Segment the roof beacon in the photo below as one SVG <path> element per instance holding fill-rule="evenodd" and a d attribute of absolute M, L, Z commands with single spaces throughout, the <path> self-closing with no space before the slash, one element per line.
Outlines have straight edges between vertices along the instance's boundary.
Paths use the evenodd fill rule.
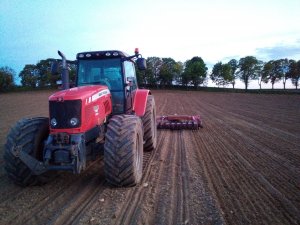
<path fill-rule="evenodd" d="M 139 49 L 137 48 L 135 48 L 135 55 L 138 55 L 139 53 Z"/>

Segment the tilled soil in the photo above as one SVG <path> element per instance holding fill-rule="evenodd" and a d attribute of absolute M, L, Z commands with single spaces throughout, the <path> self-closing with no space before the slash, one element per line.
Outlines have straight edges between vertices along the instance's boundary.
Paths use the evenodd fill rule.
<path fill-rule="evenodd" d="M 4 172 L 2 156 L 0 160 L 0 224 L 163 224 L 195 224 L 300 224 L 300 96 L 292 95 L 271 95 L 172 91 L 154 91 L 158 115 L 179 114 L 200 114 L 204 122 L 204 128 L 199 130 L 182 130 L 178 131 L 158 130 L 158 149 L 144 155 L 143 178 L 141 184 L 130 188 L 111 188 L 104 179 L 102 158 L 88 164 L 88 169 L 78 176 L 63 171 L 50 183 L 40 186 L 21 188 L 9 181 Z M 6 135 L 11 125 L 22 117 L 37 116 L 48 116 L 47 98 L 51 92 L 29 92 L 0 95 L 0 145 L 4 145 Z"/>

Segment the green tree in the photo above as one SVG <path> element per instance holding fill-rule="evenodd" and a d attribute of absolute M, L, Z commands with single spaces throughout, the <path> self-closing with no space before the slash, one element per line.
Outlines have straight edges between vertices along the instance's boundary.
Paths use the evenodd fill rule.
<path fill-rule="evenodd" d="M 207 69 L 206 65 L 201 57 L 194 57 L 190 60 L 187 60 L 185 64 L 184 76 L 187 83 L 187 81 L 189 81 L 196 87 L 197 87 L 204 82 L 205 79 L 207 74 Z"/>
<path fill-rule="evenodd" d="M 14 70 L 9 67 L 5 66 L 7 67 L 1 67 L 0 70 L 0 91 L 7 91 L 13 88 L 14 86 L 14 80 L 15 74 Z"/>
<path fill-rule="evenodd" d="M 55 59 L 49 59 L 49 58 L 45 60 L 40 60 L 36 65 L 37 74 L 38 80 L 38 85 L 39 87 L 52 86 L 56 86 L 56 81 L 51 75 L 51 67 L 52 61 Z"/>
<path fill-rule="evenodd" d="M 233 87 L 234 90 L 235 86 L 235 82 L 237 77 L 238 61 L 236 59 L 232 59 L 228 62 L 228 66 L 229 64 L 231 68 L 231 75 L 229 80 Z"/>
<path fill-rule="evenodd" d="M 19 77 L 21 78 L 21 82 L 23 86 L 27 86 L 33 88 L 38 86 L 39 87 L 51 86 L 54 87 L 58 84 L 55 83 L 60 79 L 60 75 L 56 76 L 51 75 L 51 65 L 54 59 L 49 58 L 45 60 L 40 60 L 36 65 L 32 64 L 25 65 L 25 66 L 21 72 L 20 71 Z"/>
<path fill-rule="evenodd" d="M 157 57 L 148 57 L 146 61 L 147 63 L 147 69 L 145 73 L 144 79 L 144 83 L 147 84 L 154 85 L 158 85 L 158 78 L 160 70 L 162 63 L 162 62 L 161 58 Z"/>
<path fill-rule="evenodd" d="M 228 64 L 223 64 L 222 67 L 222 75 L 224 82 L 223 86 L 232 83 L 230 84 L 234 83 L 236 82 L 234 82 L 235 78 L 232 75 L 232 70 L 231 66 L 227 63 Z M 234 88 L 234 84 L 233 84 L 233 88 Z"/>
<path fill-rule="evenodd" d="M 245 85 L 245 88 L 247 91 L 249 83 L 251 79 L 256 79 L 259 75 L 260 69 L 259 65 L 259 61 L 253 56 L 246 56 L 248 57 L 241 58 L 239 61 L 239 70 L 238 74 L 239 78 L 243 81 Z"/>
<path fill-rule="evenodd" d="M 292 84 L 296 87 L 297 90 L 298 88 L 300 76 L 300 59 L 299 61 L 291 60 L 290 61 L 289 66 L 289 70 L 287 74 L 291 79 L 292 80 Z"/>
<path fill-rule="evenodd" d="M 289 65 L 290 63 L 288 59 L 280 59 L 275 61 L 275 69 L 277 74 L 279 74 L 279 76 L 283 81 L 283 87 L 285 91 L 286 88 L 286 82 L 289 78 L 288 74 L 289 70 Z"/>
<path fill-rule="evenodd" d="M 272 85 L 272 89 L 274 89 L 274 84 L 280 80 L 282 76 L 283 76 L 282 71 L 279 60 L 273 61 L 275 60 L 271 60 L 265 64 L 262 71 L 262 78 L 265 83 L 269 83 L 267 82 L 270 81 Z"/>
<path fill-rule="evenodd" d="M 176 82 L 177 83 L 181 83 L 181 77 L 182 79 L 181 74 L 182 76 L 184 66 L 182 62 L 178 61 L 174 66 L 174 79 Z"/>
<path fill-rule="evenodd" d="M 261 90 L 261 86 L 263 81 L 263 70 L 264 62 L 260 60 L 259 59 L 257 66 L 258 67 L 257 74 L 258 83 Z"/>
<path fill-rule="evenodd" d="M 271 77 L 275 76 L 273 75 L 274 71 L 274 66 L 272 62 L 273 61 L 268 61 L 268 62 L 264 64 L 262 71 L 262 80 L 264 83 L 268 83 L 270 79 L 270 77 Z"/>
<path fill-rule="evenodd" d="M 20 71 L 19 77 L 21 78 L 21 82 L 22 86 L 27 87 L 35 88 L 37 85 L 38 81 L 38 77 L 36 71 L 36 65 L 30 64 L 26 65 L 25 66 L 21 72 Z"/>
<path fill-rule="evenodd" d="M 174 59 L 170 58 L 162 58 L 162 64 L 160 68 L 159 75 L 159 80 L 160 84 L 164 86 L 167 85 L 172 85 L 172 83 L 175 77 L 177 77 L 180 72 L 180 67 Z"/>
<path fill-rule="evenodd" d="M 233 83 L 234 76 L 233 78 L 232 74 L 232 69 L 231 65 L 228 64 L 230 63 L 224 64 L 221 63 L 223 62 L 219 62 L 214 65 L 212 72 L 210 76 L 211 80 L 219 86 L 220 85 L 224 86 L 228 84 Z"/>
<path fill-rule="evenodd" d="M 222 62 L 220 62 L 216 63 L 213 67 L 212 72 L 210 76 L 210 77 L 213 83 L 216 83 L 217 86 L 221 85 L 225 82 L 222 81 L 224 81 L 222 75 L 222 64 L 223 66 Z"/>
<path fill-rule="evenodd" d="M 145 71 L 143 71 L 139 70 L 136 64 L 135 63 L 135 68 L 137 80 L 137 82 L 139 86 L 143 86 L 146 82 L 144 81 L 145 75 Z"/>
<path fill-rule="evenodd" d="M 191 80 L 191 78 L 189 74 L 185 71 L 181 74 L 180 82 L 181 84 L 182 85 L 186 87 L 190 84 Z"/>

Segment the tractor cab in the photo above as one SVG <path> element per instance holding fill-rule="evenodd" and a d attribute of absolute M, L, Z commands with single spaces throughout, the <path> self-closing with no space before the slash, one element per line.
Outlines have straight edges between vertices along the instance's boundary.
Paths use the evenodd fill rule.
<path fill-rule="evenodd" d="M 98 51 L 96 52 L 83 52 L 77 54 L 77 74 L 76 85 L 77 87 L 91 85 L 103 85 L 107 86 L 110 91 L 112 96 L 113 114 L 122 114 L 132 110 L 133 104 L 134 95 L 137 88 L 137 83 L 134 63 L 132 59 L 134 57 L 120 51 Z"/>

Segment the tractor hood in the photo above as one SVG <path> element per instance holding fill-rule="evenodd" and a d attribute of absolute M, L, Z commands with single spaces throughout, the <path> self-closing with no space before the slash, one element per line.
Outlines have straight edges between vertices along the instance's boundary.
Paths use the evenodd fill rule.
<path fill-rule="evenodd" d="M 97 85 L 92 85 L 90 86 L 82 86 L 60 91 L 56 93 L 55 93 L 49 97 L 49 101 L 56 101 L 75 100 L 82 100 L 82 102 L 84 102 L 88 103 L 93 101 L 104 95 L 110 94 L 110 92 L 107 86 Z"/>

